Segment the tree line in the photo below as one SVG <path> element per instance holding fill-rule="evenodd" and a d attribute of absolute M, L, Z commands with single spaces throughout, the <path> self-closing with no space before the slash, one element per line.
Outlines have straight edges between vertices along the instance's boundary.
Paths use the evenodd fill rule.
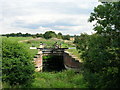
<path fill-rule="evenodd" d="M 2 35 L 2 36 L 11 37 L 30 37 L 37 38 L 41 37 L 46 39 L 55 38 L 67 40 L 70 40 L 70 37 L 73 37 L 69 35 L 70 34 L 64 35 L 61 33 L 60 32 L 57 34 L 53 31 L 48 31 L 43 34 L 42 33 L 32 34 L 29 33 L 23 34 L 21 32 L 17 33 L 3 34 Z"/>

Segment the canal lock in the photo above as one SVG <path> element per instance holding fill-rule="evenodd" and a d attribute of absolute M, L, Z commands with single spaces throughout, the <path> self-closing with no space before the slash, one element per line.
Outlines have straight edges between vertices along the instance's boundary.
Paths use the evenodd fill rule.
<path fill-rule="evenodd" d="M 63 56 L 54 55 L 51 55 L 47 56 L 43 56 L 43 71 L 50 72 L 55 71 L 55 72 L 64 70 L 65 69 L 64 65 L 64 61 Z"/>

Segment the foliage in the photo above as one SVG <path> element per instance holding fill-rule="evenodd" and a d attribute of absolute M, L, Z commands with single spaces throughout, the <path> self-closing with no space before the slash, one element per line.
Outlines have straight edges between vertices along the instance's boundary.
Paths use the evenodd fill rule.
<path fill-rule="evenodd" d="M 30 34 L 28 33 L 24 34 L 20 32 L 18 33 L 2 34 L 2 36 L 6 36 L 7 38 L 12 37 L 26 37 L 39 38 L 39 37 L 47 39 L 54 38 L 56 38 L 66 40 L 70 40 L 70 37 L 74 37 L 69 35 L 70 34 L 66 35 L 62 35 L 62 34 L 60 31 L 57 35 L 54 31 L 46 31 L 43 35 L 42 33 Z"/>
<path fill-rule="evenodd" d="M 80 36 L 76 36 L 75 39 L 74 43 L 76 44 L 76 48 L 80 50 L 81 51 L 85 51 L 83 50 L 87 49 L 88 40 L 90 36 L 87 34 L 81 34 Z"/>
<path fill-rule="evenodd" d="M 0 89 L 2 89 L 2 44 L 0 44 Z M 0 43 L 2 43 L 2 39 L 0 35 Z"/>
<path fill-rule="evenodd" d="M 69 35 L 64 35 L 63 38 L 63 40 L 70 40 L 70 35 L 68 34 Z"/>
<path fill-rule="evenodd" d="M 99 34 L 103 36 L 100 38 L 96 38 L 99 39 L 95 42 L 97 42 L 99 47 L 102 47 L 100 51 L 97 47 L 98 52 L 97 50 L 96 53 L 96 55 L 100 55 L 97 57 L 101 58 L 101 64 L 100 63 L 98 64 L 102 66 L 101 67 L 102 72 L 101 73 L 102 75 L 100 76 L 101 80 L 100 79 L 98 87 L 102 86 L 105 87 L 120 87 L 120 83 L 119 85 L 120 79 L 120 61 L 120 30 L 120 2 L 116 2 L 112 3 L 103 3 L 103 5 L 99 5 L 94 9 L 94 13 L 91 13 L 91 15 L 89 21 L 91 22 L 97 20 L 97 24 L 96 22 L 94 30 Z M 103 42 L 98 42 L 101 41 Z M 99 51 L 99 54 L 97 54 L 98 53 Z M 102 64 L 103 62 L 103 65 L 101 65 Z M 103 44 L 100 44 L 101 43 Z"/>
<path fill-rule="evenodd" d="M 34 34 L 32 37 L 33 38 L 37 38 Z"/>
<path fill-rule="evenodd" d="M 96 34 L 90 35 L 83 34 L 79 37 L 80 36 L 76 37 L 74 44 L 75 42 L 77 46 L 77 48 L 81 54 L 81 57 L 84 62 L 85 71 L 84 72 L 84 76 L 90 88 L 119 88 L 120 86 L 120 64 L 120 30 L 120 20 L 119 22 L 120 16 L 120 8 L 119 6 L 120 2 L 115 2 L 117 3 L 103 3 L 103 5 L 99 5 L 94 9 L 94 13 L 91 13 L 91 15 L 89 21 L 91 22 L 96 20 L 97 21 L 95 25 L 93 26 L 95 27 L 94 29 L 96 32 Z"/>
<path fill-rule="evenodd" d="M 94 12 L 90 14 L 92 15 L 90 16 L 89 21 L 91 22 L 97 20 L 97 22 L 94 26 L 94 30 L 98 32 L 97 33 L 106 35 L 110 35 L 114 37 L 118 37 L 116 36 L 119 35 L 120 29 L 120 5 L 119 7 L 120 3 L 120 2 L 115 2 L 113 3 L 103 3 L 102 5 L 98 5 L 98 6 L 94 8 Z"/>
<path fill-rule="evenodd" d="M 3 55 L 2 60 L 2 68 L 3 78 L 2 76 L 3 82 L 7 82 L 11 84 L 9 85 L 24 85 L 22 86 L 30 85 L 34 77 L 33 75 L 34 73 L 34 64 L 33 64 L 31 55 L 28 50 L 24 44 L 18 43 L 14 41 L 6 39 L 3 39 L 2 46 L 3 53 L 2 57 Z"/>
<path fill-rule="evenodd" d="M 100 87 L 99 88 L 101 87 L 103 88 L 105 87 L 110 88 L 115 87 L 119 87 L 119 83 L 118 83 L 120 79 L 119 78 L 119 67 L 120 63 L 119 59 L 120 60 L 118 52 L 119 54 L 120 48 L 114 48 L 114 49 L 110 47 L 109 38 L 104 37 L 99 35 L 93 34 L 95 35 L 87 36 L 86 34 L 85 38 L 83 35 L 79 37 L 79 42 L 81 42 L 76 44 L 78 45 L 77 48 L 78 48 L 81 55 L 81 59 L 82 58 L 85 69 L 84 74 L 89 86 L 89 87 L 93 88 L 98 87 L 96 88 Z M 88 72 L 87 74 L 85 73 Z M 83 38 L 85 39 L 82 39 Z"/>
<path fill-rule="evenodd" d="M 62 39 L 63 38 L 62 33 L 59 32 L 57 36 L 58 39 Z"/>
<path fill-rule="evenodd" d="M 43 34 L 39 33 L 41 34 L 38 33 L 34 35 L 38 38 L 39 37 L 43 37 Z"/>
<path fill-rule="evenodd" d="M 23 35 L 20 31 L 19 33 L 16 33 L 4 34 L 1 36 L 13 37 L 28 37 L 32 36 L 32 35 L 28 33 L 24 34 Z"/>
<path fill-rule="evenodd" d="M 48 39 L 56 37 L 56 33 L 52 31 L 48 31 L 43 34 L 43 35 L 45 39 Z"/>
<path fill-rule="evenodd" d="M 77 49 L 68 49 L 67 51 L 71 53 L 73 55 L 79 59 L 80 59 L 80 55 Z"/>
<path fill-rule="evenodd" d="M 63 70 L 65 71 L 57 72 L 58 73 L 52 72 L 41 72 L 43 73 L 37 72 L 35 73 L 36 79 L 35 77 L 35 82 L 33 83 L 33 87 L 36 88 L 87 88 L 87 82 L 86 84 L 83 78 L 82 74 L 76 73 L 74 71 L 70 70 Z"/>
<path fill-rule="evenodd" d="M 18 41 L 25 40 L 29 40 L 33 38 L 31 37 L 10 37 L 8 38 L 3 36 L 0 38 L 5 39 L 18 42 Z"/>

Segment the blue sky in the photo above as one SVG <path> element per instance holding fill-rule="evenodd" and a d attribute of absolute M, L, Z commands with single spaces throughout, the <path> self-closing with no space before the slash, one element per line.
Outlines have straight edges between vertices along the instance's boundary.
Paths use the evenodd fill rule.
<path fill-rule="evenodd" d="M 26 33 L 43 33 L 51 30 L 56 32 L 56 33 L 60 32 L 64 34 L 77 35 L 78 35 L 81 33 L 86 33 L 90 34 L 94 32 L 92 29 L 93 29 L 93 23 L 91 23 L 87 22 L 88 18 L 89 18 L 90 14 L 96 6 L 100 4 L 101 3 L 97 1 L 99 0 L 1 0 L 0 3 L 2 4 L 0 7 L 0 23 L 1 33 L 15 33 L 19 32 Z"/>

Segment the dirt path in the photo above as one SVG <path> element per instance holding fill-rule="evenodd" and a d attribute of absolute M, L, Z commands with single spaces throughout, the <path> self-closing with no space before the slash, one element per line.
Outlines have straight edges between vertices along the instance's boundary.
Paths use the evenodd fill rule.
<path fill-rule="evenodd" d="M 33 40 L 36 41 L 44 38 L 35 38 L 33 39 L 25 40 L 21 40 L 18 42 L 22 42 L 33 41 Z M 51 38 L 54 39 L 52 40 L 59 41 L 57 40 L 62 41 L 65 43 L 72 43 L 72 41 L 68 40 L 64 40 L 55 38 Z M 74 45 L 76 44 L 72 44 L 70 45 Z"/>
<path fill-rule="evenodd" d="M 23 40 L 22 40 L 18 42 L 22 42 L 33 41 L 33 40 L 36 41 L 41 39 L 43 38 L 33 38 L 35 39 Z"/>

